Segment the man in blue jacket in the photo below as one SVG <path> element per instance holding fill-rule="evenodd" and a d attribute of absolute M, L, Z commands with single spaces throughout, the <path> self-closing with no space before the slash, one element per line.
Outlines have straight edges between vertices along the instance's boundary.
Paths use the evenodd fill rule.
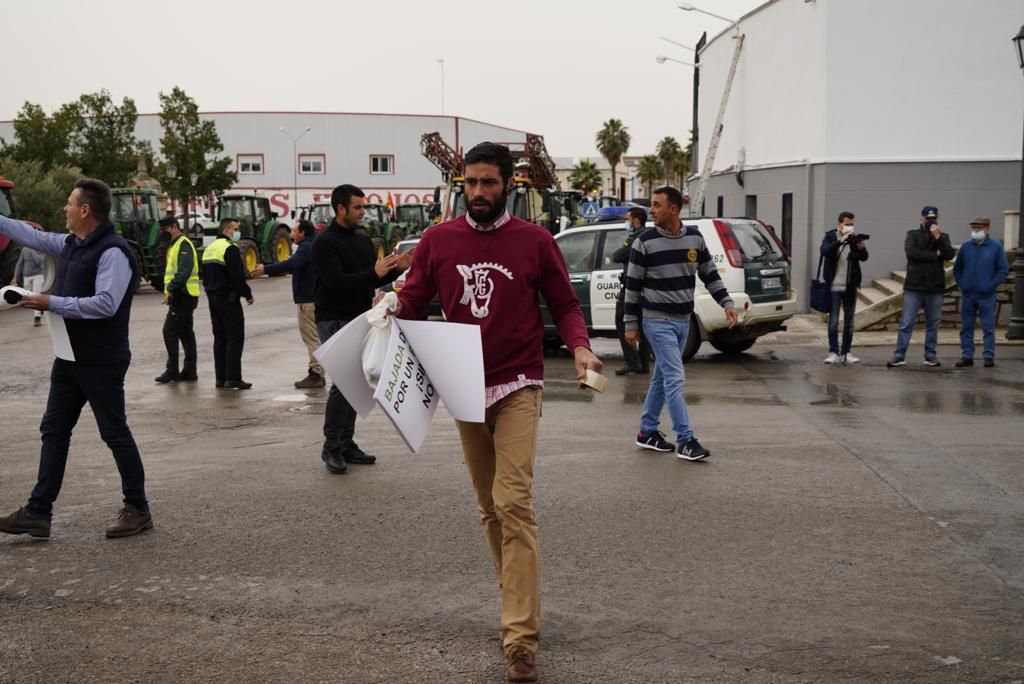
<path fill-rule="evenodd" d="M 307 376 L 293 384 L 297 389 L 314 388 L 321 388 L 325 386 L 324 371 L 312 353 L 320 344 L 315 321 L 315 291 L 316 275 L 312 265 L 312 244 L 316 234 L 314 224 L 306 220 L 299 220 L 294 223 L 291 233 L 292 240 L 296 245 L 296 250 L 290 258 L 277 264 L 257 265 L 252 274 L 254 278 L 264 275 L 273 276 L 292 273 L 292 281 L 293 299 L 298 308 L 298 323 L 300 335 L 307 349 L 309 359 Z"/>
<path fill-rule="evenodd" d="M 983 333 L 984 367 L 994 367 L 996 289 L 1008 274 L 1008 261 L 1002 245 L 989 237 L 990 219 L 978 216 L 970 220 L 971 239 L 962 244 L 954 265 L 954 275 L 961 292 L 961 358 L 955 365 L 959 367 L 973 367 L 975 316 L 979 317 Z"/>

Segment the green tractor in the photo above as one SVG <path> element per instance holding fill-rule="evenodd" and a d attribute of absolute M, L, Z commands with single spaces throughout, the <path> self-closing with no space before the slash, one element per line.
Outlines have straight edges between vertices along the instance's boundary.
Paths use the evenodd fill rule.
<path fill-rule="evenodd" d="M 365 213 L 362 222 L 363 226 L 372 240 L 378 255 L 382 255 L 393 250 L 394 246 L 402 239 L 401 231 L 397 230 L 397 225 L 391 218 L 391 211 L 385 204 L 364 204 Z"/>
<path fill-rule="evenodd" d="M 432 223 L 429 216 L 430 205 L 421 203 L 399 204 L 396 208 L 396 226 L 392 233 L 392 239 L 394 244 L 406 239 L 419 235 Z"/>
<path fill-rule="evenodd" d="M 292 244 L 289 226 L 279 218 L 276 212 L 270 211 L 269 199 L 261 194 L 248 191 L 235 191 L 224 194 L 218 201 L 216 216 L 218 222 L 224 218 L 232 218 L 239 222 L 241 237 L 238 244 L 246 272 L 251 272 L 258 263 L 273 264 L 288 259 L 292 253 Z M 219 224 L 213 224 L 204 230 L 206 236 L 216 237 L 219 233 Z"/>
<path fill-rule="evenodd" d="M 111 190 L 112 202 L 110 217 L 116 231 L 129 242 L 135 250 L 141 267 L 141 278 L 147 280 L 157 291 L 162 291 L 164 286 L 166 252 L 168 247 L 167 236 L 160 231 L 159 224 L 158 194 L 154 189 L 144 188 L 115 188 Z M 197 249 L 201 249 L 201 244 L 197 244 Z"/>

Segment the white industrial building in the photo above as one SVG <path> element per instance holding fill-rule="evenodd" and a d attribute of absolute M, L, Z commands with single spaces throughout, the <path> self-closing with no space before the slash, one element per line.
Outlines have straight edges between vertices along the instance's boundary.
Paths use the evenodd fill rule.
<path fill-rule="evenodd" d="M 1024 87 L 1011 40 L 1024 20 L 1023 0 L 772 0 L 743 17 L 733 26 L 699 45 L 694 130 L 697 135 L 695 172 L 699 173 L 707 153 L 738 35 L 744 36 L 735 79 L 730 90 L 721 139 L 701 212 L 711 216 L 753 216 L 772 224 L 793 256 L 793 282 L 806 309 L 807 283 L 812 276 L 824 232 L 833 228 L 839 211 L 855 212 L 859 231 L 870 234 L 870 259 L 863 267 L 866 282 L 906 265 L 903 244 L 906 231 L 917 226 L 922 205 L 939 206 L 942 226 L 958 244 L 967 238 L 967 220 L 978 213 L 993 218 L 993 233 L 1001 239 L 1004 210 L 1019 210 Z M 698 187 L 695 176 L 688 183 L 691 195 Z"/>
<path fill-rule="evenodd" d="M 437 131 L 454 149 L 465 151 L 483 140 L 523 147 L 527 132 L 460 117 L 395 114 L 309 112 L 205 112 L 200 117 L 214 121 L 225 150 L 220 154 L 230 157 L 238 174 L 236 189 L 256 190 L 265 193 L 280 216 L 288 216 L 291 209 L 329 198 L 332 189 L 343 182 L 362 187 L 371 202 L 387 202 L 389 192 L 393 203 L 431 201 L 434 188 L 442 182 L 441 172 L 420 153 L 420 141 L 423 134 Z M 136 136 L 141 140 L 148 140 L 159 154 L 162 131 L 158 114 L 143 114 L 138 117 Z M 12 122 L 0 122 L 0 136 L 11 141 L 14 137 Z"/>

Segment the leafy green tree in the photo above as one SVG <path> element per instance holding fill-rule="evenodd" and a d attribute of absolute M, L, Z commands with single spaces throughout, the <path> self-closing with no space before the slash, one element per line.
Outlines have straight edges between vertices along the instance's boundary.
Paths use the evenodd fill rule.
<path fill-rule="evenodd" d="M 662 163 L 664 172 L 663 177 L 666 184 L 673 184 L 673 168 L 679 155 L 682 151 L 681 147 L 677 141 L 672 136 L 666 136 L 656 145 L 656 154 Z"/>
<path fill-rule="evenodd" d="M 41 106 L 26 101 L 16 116 L 13 125 L 15 137 L 13 142 L 0 141 L 0 157 L 10 160 L 23 162 L 33 160 L 40 161 L 44 170 L 70 164 L 69 149 L 71 136 L 80 118 L 75 104 L 67 104 L 48 117 Z"/>
<path fill-rule="evenodd" d="M 601 174 L 595 163 L 589 160 L 583 159 L 574 167 L 569 177 L 569 181 L 572 188 L 584 191 L 585 193 L 600 188 L 602 184 Z"/>
<path fill-rule="evenodd" d="M 72 106 L 76 112 L 77 119 L 70 138 L 70 156 L 72 163 L 80 168 L 85 175 L 102 180 L 112 186 L 124 186 L 136 172 L 140 154 L 146 154 L 146 145 L 140 144 L 135 135 L 138 114 L 134 101 L 130 98 L 124 98 L 119 106 L 114 104 L 108 91 L 104 89 L 97 93 L 83 94 Z"/>
<path fill-rule="evenodd" d="M 164 161 L 157 166 L 154 174 L 160 181 L 165 192 L 186 206 L 188 198 L 222 193 L 232 187 L 237 181 L 237 173 L 231 169 L 234 161 L 229 157 L 216 157 L 224 148 L 213 121 L 200 119 L 197 104 L 180 87 L 174 87 L 169 94 L 160 93 L 161 110 L 160 120 L 164 133 L 160 140 L 161 151 Z M 175 175 L 169 174 L 169 166 L 174 166 Z M 192 183 L 193 173 L 197 179 Z"/>
<path fill-rule="evenodd" d="M 648 154 L 641 158 L 637 168 L 637 177 L 640 182 L 645 184 L 646 188 L 646 195 L 649 199 L 653 192 L 653 187 L 655 182 L 661 179 L 664 167 L 661 161 L 657 155 Z"/>
<path fill-rule="evenodd" d="M 15 206 L 18 218 L 38 223 L 50 231 L 63 232 L 66 228 L 66 219 L 63 209 L 76 181 L 81 177 L 80 169 L 64 166 L 53 166 L 47 169 L 41 160 L 20 161 L 10 158 L 0 159 L 0 174 L 15 183 Z"/>
<path fill-rule="evenodd" d="M 613 118 L 604 123 L 601 130 L 596 134 L 595 140 L 598 150 L 611 166 L 611 178 L 612 192 L 617 194 L 616 173 L 616 167 L 628 150 L 631 141 L 631 137 L 626 126 L 619 119 Z"/>

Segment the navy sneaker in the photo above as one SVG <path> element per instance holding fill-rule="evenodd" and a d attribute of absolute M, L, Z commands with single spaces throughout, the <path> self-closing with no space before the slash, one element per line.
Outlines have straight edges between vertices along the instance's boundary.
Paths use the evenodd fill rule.
<path fill-rule="evenodd" d="M 635 445 L 641 448 L 661 452 L 672 452 L 674 448 L 673 444 L 667 441 L 664 436 L 660 431 L 655 430 L 646 434 L 642 432 L 638 432 L 636 436 Z"/>
<path fill-rule="evenodd" d="M 899 367 L 906 365 L 905 359 L 901 357 L 893 357 L 886 365 L 888 368 Z"/>
<path fill-rule="evenodd" d="M 677 457 L 684 460 L 693 461 L 697 461 L 705 459 L 710 456 L 710 451 L 702 446 L 695 437 L 691 437 L 687 442 L 679 444 L 677 450 Z"/>
<path fill-rule="evenodd" d="M 940 361 L 936 358 L 927 358 L 923 361 L 923 365 L 931 367 L 940 367 L 941 365 Z"/>

